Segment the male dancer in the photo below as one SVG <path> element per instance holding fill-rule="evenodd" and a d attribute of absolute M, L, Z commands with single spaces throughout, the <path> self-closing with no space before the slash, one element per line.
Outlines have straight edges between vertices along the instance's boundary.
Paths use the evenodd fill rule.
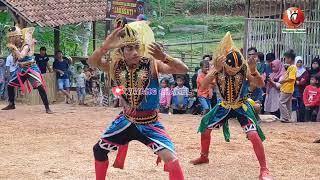
<path fill-rule="evenodd" d="M 1 110 L 10 110 L 15 109 L 15 96 L 14 87 L 20 87 L 23 93 L 25 91 L 24 82 L 28 79 L 27 83 L 28 91 L 31 92 L 30 83 L 34 89 L 37 89 L 45 107 L 46 113 L 50 114 L 54 113 L 50 109 L 48 100 L 44 85 L 45 84 L 41 74 L 41 72 L 32 56 L 33 56 L 34 50 L 35 41 L 32 37 L 33 32 L 35 28 L 27 28 L 23 29 L 24 35 L 21 30 L 17 27 L 11 27 L 7 35 L 8 41 L 7 47 L 11 50 L 15 62 L 19 67 L 15 73 L 14 72 L 7 86 L 9 99 L 9 105 Z"/>
<path fill-rule="evenodd" d="M 248 138 L 252 143 L 255 152 L 260 164 L 260 179 L 266 180 L 272 179 L 268 170 L 263 146 L 262 142 L 265 138 L 264 134 L 257 123 L 257 118 L 253 107 L 250 100 L 247 98 L 248 88 L 251 87 L 251 89 L 263 87 L 264 83 L 263 79 L 258 72 L 256 68 L 256 61 L 250 58 L 248 63 L 243 57 L 239 50 L 234 47 L 230 33 L 227 33 L 223 40 L 221 42 L 218 51 L 218 57 L 214 63 L 214 66 L 203 81 L 202 86 L 207 87 L 210 85 L 217 85 L 222 99 L 202 120 L 198 131 L 201 132 L 201 156 L 190 162 L 195 165 L 206 163 L 209 163 L 208 155 L 211 137 L 210 134 L 213 128 L 223 125 L 224 136 L 226 141 L 229 141 L 230 135 L 228 124 L 228 120 L 231 118 L 237 118 L 240 124 L 246 133 Z"/>
<path fill-rule="evenodd" d="M 123 88 L 124 92 L 121 97 L 125 104 L 123 110 L 108 129 L 104 132 L 97 144 L 93 148 L 95 162 L 96 180 L 104 180 L 105 178 L 109 162 L 107 154 L 112 151 L 116 151 L 120 145 L 126 145 L 132 140 L 137 140 L 143 143 L 152 149 L 165 163 L 164 170 L 169 172 L 169 180 L 179 180 L 184 179 L 182 171 L 178 160 L 175 154 L 174 145 L 165 131 L 163 126 L 158 120 L 158 115 L 157 110 L 159 106 L 159 92 L 158 73 L 178 73 L 185 74 L 188 70 L 187 66 L 181 61 L 171 57 L 163 52 L 159 45 L 155 43 L 150 46 L 150 58 L 142 56 L 144 48 L 138 38 L 138 33 L 127 25 L 125 27 L 117 29 L 107 37 L 101 48 L 97 49 L 89 59 L 89 64 L 105 71 L 110 71 L 111 76 L 117 86 Z M 112 64 L 102 61 L 102 56 L 113 48 Z"/>

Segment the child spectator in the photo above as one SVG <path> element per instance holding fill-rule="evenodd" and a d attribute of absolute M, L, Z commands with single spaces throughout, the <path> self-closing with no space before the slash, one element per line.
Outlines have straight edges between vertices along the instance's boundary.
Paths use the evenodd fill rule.
<path fill-rule="evenodd" d="M 202 114 L 204 115 L 210 111 L 211 107 L 212 89 L 213 88 L 203 88 L 201 87 L 201 83 L 204 79 L 208 72 L 209 68 L 209 61 L 203 61 L 200 63 L 201 71 L 197 78 L 197 93 L 198 99 L 201 105 L 202 109 Z"/>
<path fill-rule="evenodd" d="M 318 87 L 317 86 L 318 82 L 317 77 L 313 75 L 310 80 L 310 85 L 307 86 L 304 91 L 303 96 L 303 100 L 305 107 L 305 116 L 304 121 L 311 121 L 315 122 L 316 120 L 316 116 L 315 118 L 314 114 L 317 113 L 319 105 L 320 105 L 320 91 Z"/>
<path fill-rule="evenodd" d="M 281 81 L 279 83 L 281 84 L 280 91 L 281 91 L 280 96 L 280 108 L 281 122 L 287 122 L 285 123 L 291 122 L 292 106 L 292 98 L 294 90 L 294 86 L 296 81 L 297 68 L 295 65 L 295 61 L 296 55 L 294 51 L 292 50 L 288 50 L 284 55 L 286 63 L 290 65 L 289 66 Z"/>
<path fill-rule="evenodd" d="M 77 67 L 77 72 L 75 76 L 76 82 L 76 88 L 78 99 L 79 105 L 85 105 L 84 101 L 85 99 L 86 93 L 85 89 L 86 87 L 85 83 L 87 78 L 83 71 L 83 68 L 80 66 Z"/>
<path fill-rule="evenodd" d="M 184 80 L 182 77 L 178 76 L 177 77 L 176 82 L 177 80 L 177 85 L 173 90 L 172 104 L 173 110 L 173 114 L 182 114 L 186 113 L 187 107 L 188 106 L 189 90 L 188 88 L 184 86 Z"/>
<path fill-rule="evenodd" d="M 92 80 L 92 94 L 94 101 L 94 105 L 98 106 L 99 104 L 100 96 L 100 92 L 98 83 L 95 79 L 93 82 Z"/>
<path fill-rule="evenodd" d="M 169 113 L 169 109 L 170 107 L 172 94 L 170 89 L 168 85 L 169 85 L 169 80 L 167 79 L 162 79 L 161 83 L 160 98 L 160 113 Z"/>
<path fill-rule="evenodd" d="M 88 66 L 84 66 L 84 72 L 87 78 L 86 83 L 86 93 L 91 94 L 92 94 L 92 83 L 91 78 L 92 76 L 90 70 Z"/>

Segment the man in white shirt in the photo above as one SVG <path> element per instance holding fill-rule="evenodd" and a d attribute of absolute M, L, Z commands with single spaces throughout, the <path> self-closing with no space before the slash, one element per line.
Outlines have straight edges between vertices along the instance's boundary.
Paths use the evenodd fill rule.
<path fill-rule="evenodd" d="M 11 78 L 12 76 L 17 69 L 17 65 L 14 61 L 14 59 L 11 53 L 6 59 L 6 73 L 8 78 L 9 74 Z"/>

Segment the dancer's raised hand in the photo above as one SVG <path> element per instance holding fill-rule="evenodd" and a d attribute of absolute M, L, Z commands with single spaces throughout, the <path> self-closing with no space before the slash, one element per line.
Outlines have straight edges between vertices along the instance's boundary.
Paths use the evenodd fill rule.
<path fill-rule="evenodd" d="M 222 70 L 225 62 L 226 57 L 224 56 L 220 56 L 216 58 L 214 63 L 214 67 L 217 72 L 218 70 L 218 72 Z"/>
<path fill-rule="evenodd" d="M 163 62 L 167 61 L 166 60 L 166 56 L 167 56 L 163 49 L 159 43 L 154 43 L 156 42 L 152 43 L 151 46 L 150 44 L 148 48 L 151 56 L 153 56 L 155 59 L 160 60 Z"/>
<path fill-rule="evenodd" d="M 112 49 L 119 48 L 121 45 L 121 38 L 120 38 L 123 31 L 123 28 L 117 28 L 117 29 L 112 32 L 112 33 L 107 36 L 102 46 L 103 50 L 107 50 L 105 51 Z"/>
<path fill-rule="evenodd" d="M 256 71 L 256 66 L 258 59 L 255 57 L 249 57 L 248 62 L 249 69 L 251 73 L 257 72 Z"/>

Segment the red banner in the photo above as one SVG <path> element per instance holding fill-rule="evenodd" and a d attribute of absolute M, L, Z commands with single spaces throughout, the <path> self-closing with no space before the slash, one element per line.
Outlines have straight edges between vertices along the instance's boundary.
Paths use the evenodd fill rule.
<path fill-rule="evenodd" d="M 144 12 L 144 5 L 143 1 L 139 0 L 108 0 L 107 3 L 107 12 L 110 16 L 111 18 L 115 18 L 116 16 L 121 15 L 127 17 L 127 19 L 135 20 L 139 14 L 143 14 Z"/>

